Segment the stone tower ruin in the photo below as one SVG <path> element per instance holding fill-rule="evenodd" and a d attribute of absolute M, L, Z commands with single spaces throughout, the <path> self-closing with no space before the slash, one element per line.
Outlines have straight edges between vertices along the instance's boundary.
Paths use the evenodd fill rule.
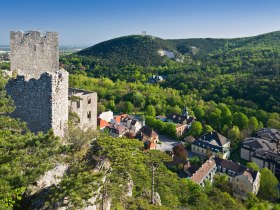
<path fill-rule="evenodd" d="M 56 72 L 59 68 L 59 54 L 58 37 L 58 33 L 54 32 L 48 32 L 44 33 L 37 31 L 30 31 L 24 33 L 20 31 L 12 31 L 10 34 L 10 51 L 11 67 L 11 71 L 19 70 L 28 78 L 34 78 L 38 79 L 42 73 L 47 72 Z"/>
<path fill-rule="evenodd" d="M 36 31 L 22 32 L 18 31 L 10 33 L 10 53 L 11 71 L 18 73 L 17 78 L 10 79 L 10 80 L 6 86 L 7 92 L 13 99 L 16 107 L 15 111 L 12 114 L 13 117 L 19 118 L 27 123 L 30 130 L 36 133 L 40 131 L 46 132 L 50 129 L 53 129 L 55 135 L 63 137 L 67 128 L 68 114 L 68 73 L 64 70 L 59 70 L 59 58 L 58 33 L 52 32 L 43 33 Z"/>

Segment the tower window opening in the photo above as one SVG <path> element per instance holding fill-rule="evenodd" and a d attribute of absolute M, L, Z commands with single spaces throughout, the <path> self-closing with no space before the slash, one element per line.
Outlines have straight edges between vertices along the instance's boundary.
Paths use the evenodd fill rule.
<path fill-rule="evenodd" d="M 87 112 L 87 118 L 90 119 L 91 119 L 91 111 Z"/>

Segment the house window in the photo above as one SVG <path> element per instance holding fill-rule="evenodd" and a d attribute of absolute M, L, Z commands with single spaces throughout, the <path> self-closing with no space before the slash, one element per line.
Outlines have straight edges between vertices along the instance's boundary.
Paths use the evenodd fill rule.
<path fill-rule="evenodd" d="M 80 101 L 77 101 L 77 108 L 80 108 Z"/>
<path fill-rule="evenodd" d="M 91 98 L 88 98 L 88 104 L 91 104 Z"/>
<path fill-rule="evenodd" d="M 90 119 L 91 119 L 91 111 L 87 112 L 87 118 Z"/>

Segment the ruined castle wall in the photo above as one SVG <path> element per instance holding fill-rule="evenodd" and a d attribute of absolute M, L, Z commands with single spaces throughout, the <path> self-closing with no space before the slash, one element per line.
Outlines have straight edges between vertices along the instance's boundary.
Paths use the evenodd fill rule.
<path fill-rule="evenodd" d="M 51 127 L 51 115 L 52 111 L 51 109 L 50 102 L 52 97 L 51 76 L 47 74 L 43 74 L 38 80 L 32 79 L 26 81 L 24 76 L 20 76 L 16 79 L 12 79 L 7 83 L 6 88 L 7 92 L 12 98 L 16 107 L 15 111 L 12 113 L 12 117 L 19 118 L 23 121 L 27 122 L 27 126 L 32 132 L 36 132 L 40 131 L 47 132 Z"/>
<path fill-rule="evenodd" d="M 52 77 L 52 95 L 51 99 L 52 115 L 52 127 L 56 136 L 63 136 L 66 131 L 68 123 L 68 112 L 69 114 L 68 107 L 68 72 L 64 71 L 65 70 L 61 70 L 56 73 L 56 75 Z"/>
<path fill-rule="evenodd" d="M 11 71 L 18 70 L 25 75 L 26 79 L 33 78 L 40 78 L 40 75 L 45 72 L 56 72 L 59 68 L 59 54 L 58 37 L 58 33 L 54 32 L 47 32 L 46 34 L 36 31 L 23 32 L 19 31 L 11 31 L 10 34 L 10 51 L 11 67 Z"/>
<path fill-rule="evenodd" d="M 97 93 L 95 92 L 86 91 L 72 88 L 70 88 L 69 91 L 69 96 L 75 96 L 81 99 L 77 101 L 73 101 L 69 100 L 69 110 L 72 112 L 76 112 L 80 119 L 79 127 L 83 128 L 84 129 L 89 129 L 87 128 L 96 129 L 97 127 Z"/>
<path fill-rule="evenodd" d="M 26 80 L 24 76 L 19 76 L 15 79 L 12 79 L 7 83 L 6 88 L 7 92 L 12 98 L 16 107 L 15 111 L 12 114 L 13 117 L 18 118 L 26 122 L 28 127 L 31 131 L 36 133 L 40 131 L 45 133 L 52 128 L 56 136 L 63 136 L 66 128 L 67 128 L 68 112 L 68 96 L 68 74 L 65 70 L 61 70 L 54 73 L 48 73 L 50 72 L 43 73 L 39 79 L 32 79 Z"/>
<path fill-rule="evenodd" d="M 83 100 L 81 104 L 83 111 L 81 116 L 80 117 L 81 123 L 80 121 L 81 126 L 87 128 L 96 129 L 97 127 L 97 94 L 96 92 L 92 92 L 94 93 L 87 94 L 83 96 Z M 90 100 L 90 104 L 89 102 Z"/>

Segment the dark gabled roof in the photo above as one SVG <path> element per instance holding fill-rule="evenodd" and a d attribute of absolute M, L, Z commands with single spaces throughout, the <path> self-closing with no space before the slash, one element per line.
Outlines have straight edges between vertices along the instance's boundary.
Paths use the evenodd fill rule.
<path fill-rule="evenodd" d="M 267 151 L 263 149 L 259 149 L 261 150 L 257 150 L 252 156 L 254 157 L 259 156 L 265 157 L 263 158 L 268 159 L 276 161 L 280 161 L 280 154 L 275 153 L 277 152 L 271 151 Z"/>
<path fill-rule="evenodd" d="M 158 136 L 157 133 L 150 128 L 146 126 L 143 126 L 140 130 L 140 132 L 147 136 L 152 137 L 157 137 Z"/>
<path fill-rule="evenodd" d="M 190 163 L 189 162 L 188 160 L 185 160 L 181 158 L 174 155 L 172 158 L 172 161 L 166 162 L 165 161 L 166 165 L 171 166 L 178 166 L 179 164 L 183 164 L 185 167 L 185 165 Z"/>
<path fill-rule="evenodd" d="M 223 150 L 223 146 L 230 141 L 230 140 L 215 131 L 211 131 L 213 132 L 209 132 L 203 135 L 198 139 L 193 142 L 192 144 L 196 145 L 196 146 L 207 149 L 208 148 L 212 150 L 210 151 L 217 152 L 222 152 Z"/>
<path fill-rule="evenodd" d="M 108 129 L 112 132 L 118 134 L 122 134 L 126 132 L 126 129 L 123 125 L 119 124 L 114 124 L 116 125 L 112 125 L 105 127 Z"/>
<path fill-rule="evenodd" d="M 201 136 L 199 139 L 200 140 L 207 142 L 211 142 L 212 144 L 216 144 L 216 146 L 220 146 L 221 147 L 227 143 L 231 141 L 230 140 L 224 136 L 219 133 L 215 131 L 210 131 L 212 132 L 209 132 Z"/>
<path fill-rule="evenodd" d="M 238 163 L 234 162 L 230 160 L 228 160 L 222 159 L 218 157 L 214 157 L 215 161 L 217 166 L 222 166 L 220 167 L 228 169 L 237 173 L 243 173 L 246 169 L 247 171 L 247 167 L 244 166 Z"/>
<path fill-rule="evenodd" d="M 131 125 L 135 125 L 138 121 L 134 119 L 131 121 Z"/>
<path fill-rule="evenodd" d="M 246 171 L 250 173 L 252 176 L 252 177 L 254 181 L 256 177 L 258 172 L 246 167 L 246 166 L 239 164 L 241 163 L 234 162 L 230 160 L 228 160 L 222 159 L 218 157 L 214 157 L 215 162 L 217 167 L 219 166 L 228 170 L 230 170 L 236 173 L 236 175 L 238 175 L 242 174 Z"/>
<path fill-rule="evenodd" d="M 128 122 L 129 120 L 133 120 L 133 117 L 129 116 L 131 115 L 126 115 L 125 117 L 120 120 L 123 122 Z"/>
<path fill-rule="evenodd" d="M 272 150 L 276 148 L 276 143 L 274 142 L 269 141 L 264 139 L 253 137 L 248 137 L 250 138 L 246 138 L 242 143 L 242 147 L 246 146 L 245 145 L 250 147 L 254 150 L 257 150 L 262 149 L 268 151 L 274 151 Z"/>
<path fill-rule="evenodd" d="M 224 147 L 214 145 L 209 142 L 200 140 L 194 140 L 192 144 L 205 149 L 209 149 L 208 148 L 212 150 L 210 151 L 217 152 L 222 152 L 223 148 Z"/>
<path fill-rule="evenodd" d="M 258 130 L 256 133 L 257 137 L 267 140 L 280 141 L 280 130 L 267 128 L 265 128 Z"/>
<path fill-rule="evenodd" d="M 167 120 L 168 119 L 175 123 L 182 124 L 188 124 L 192 123 L 195 119 L 194 117 L 184 115 L 176 114 L 171 114 L 167 116 Z"/>
<path fill-rule="evenodd" d="M 200 167 L 201 166 L 195 165 L 191 165 L 187 170 L 190 174 L 191 177 Z"/>
<path fill-rule="evenodd" d="M 248 137 L 250 138 L 246 138 L 242 143 L 242 147 L 244 145 L 251 147 L 255 149 L 259 149 L 263 148 L 262 144 L 260 143 L 261 139 L 253 137 Z"/>

